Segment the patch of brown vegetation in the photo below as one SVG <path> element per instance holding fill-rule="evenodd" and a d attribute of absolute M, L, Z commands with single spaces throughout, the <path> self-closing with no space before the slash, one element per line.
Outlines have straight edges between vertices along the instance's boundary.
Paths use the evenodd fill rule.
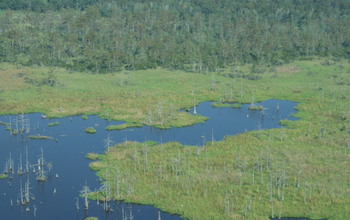
<path fill-rule="evenodd" d="M 295 73 L 299 72 L 299 68 L 295 66 L 280 66 L 276 67 L 276 72 L 285 73 Z"/>
<path fill-rule="evenodd" d="M 9 91 L 19 89 L 23 89 L 25 84 L 23 78 L 28 75 L 24 70 L 16 69 L 8 69 L 6 70 L 0 70 L 0 85 L 1 89 L 5 91 Z"/>

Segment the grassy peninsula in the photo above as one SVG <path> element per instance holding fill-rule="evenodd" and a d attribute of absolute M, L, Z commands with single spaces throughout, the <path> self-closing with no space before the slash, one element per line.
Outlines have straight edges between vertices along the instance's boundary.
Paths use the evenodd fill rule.
<path fill-rule="evenodd" d="M 262 79 L 257 81 L 241 80 L 232 82 L 246 88 L 241 102 L 248 102 L 253 98 L 257 100 L 268 98 L 285 99 L 299 102 L 297 107 L 299 112 L 295 115 L 301 119 L 297 121 L 282 121 L 290 128 L 250 132 L 227 138 L 223 141 L 208 143 L 205 147 L 183 146 L 177 143 L 168 143 L 151 147 L 143 143 L 127 142 L 110 149 L 99 161 L 91 162 L 91 169 L 99 170 L 98 175 L 104 179 L 104 184 L 111 185 L 113 198 L 144 204 L 151 204 L 171 213 L 175 213 L 189 219 L 267 219 L 272 216 L 277 217 L 285 216 L 336 219 L 348 219 L 350 211 L 349 207 L 350 199 L 349 193 L 350 117 L 350 82 L 348 76 L 349 63 L 345 62 L 329 65 L 320 60 L 295 62 L 291 64 L 277 67 L 274 72 L 265 72 Z M 234 94 L 240 94 L 237 90 Z M 249 98 L 245 97 L 249 93 Z"/>

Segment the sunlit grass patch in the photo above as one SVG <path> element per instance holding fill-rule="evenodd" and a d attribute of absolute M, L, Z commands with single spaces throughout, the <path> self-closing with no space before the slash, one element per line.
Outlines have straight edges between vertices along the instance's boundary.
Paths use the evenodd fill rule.
<path fill-rule="evenodd" d="M 61 123 L 57 122 L 52 122 L 54 123 L 49 123 L 48 126 L 49 127 L 57 126 Z"/>
<path fill-rule="evenodd" d="M 139 123 L 127 122 L 119 125 L 110 125 L 106 127 L 106 130 L 110 131 L 113 130 L 122 130 L 127 128 L 138 127 L 142 127 L 142 124 Z"/>
<path fill-rule="evenodd" d="M 94 153 L 89 153 L 84 157 L 91 160 L 95 160 L 99 159 L 99 156 L 101 155 Z"/>
<path fill-rule="evenodd" d="M 97 132 L 95 128 L 91 127 L 89 127 L 85 129 L 85 132 L 89 134 L 95 134 Z"/>

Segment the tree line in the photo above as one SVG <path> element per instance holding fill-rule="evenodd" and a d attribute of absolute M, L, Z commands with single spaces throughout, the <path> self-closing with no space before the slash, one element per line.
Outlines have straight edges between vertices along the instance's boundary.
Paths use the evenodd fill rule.
<path fill-rule="evenodd" d="M 75 70 L 99 73 L 130 69 L 146 69 L 160 66 L 165 68 L 199 72 L 210 71 L 229 65 L 250 63 L 257 64 L 263 63 L 279 64 L 303 57 L 316 56 L 350 58 L 350 2 L 346 0 L 337 0 L 329 1 L 315 0 L 311 1 L 293 0 L 278 1 L 274 0 L 192 0 L 184 1 L 164 0 L 160 1 L 134 0 L 130 1 L 122 0 L 34 0 L 30 1 L 20 0 L 5 0 L 0 3 L 0 42 L 0 61 L 19 63 L 25 65 L 47 65 L 60 66 Z"/>

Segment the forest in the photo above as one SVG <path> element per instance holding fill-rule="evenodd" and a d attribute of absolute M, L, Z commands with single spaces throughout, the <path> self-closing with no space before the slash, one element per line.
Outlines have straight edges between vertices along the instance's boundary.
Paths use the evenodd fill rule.
<path fill-rule="evenodd" d="M 24 65 L 55 66 L 77 71 L 84 71 L 92 73 L 106 73 L 115 71 L 149 69 L 159 67 L 175 70 L 206 73 L 233 65 L 251 64 L 256 67 L 262 64 L 275 65 L 286 63 L 299 59 L 307 59 L 314 56 L 339 58 L 350 58 L 350 2 L 346 0 L 337 0 L 331 1 L 315 0 L 311 1 L 293 0 L 278 1 L 274 0 L 190 0 L 186 1 L 160 0 L 149 1 L 145 0 L 76 0 L 72 1 L 64 0 L 5 0 L 0 2 L 0 62 L 7 62 Z"/>

